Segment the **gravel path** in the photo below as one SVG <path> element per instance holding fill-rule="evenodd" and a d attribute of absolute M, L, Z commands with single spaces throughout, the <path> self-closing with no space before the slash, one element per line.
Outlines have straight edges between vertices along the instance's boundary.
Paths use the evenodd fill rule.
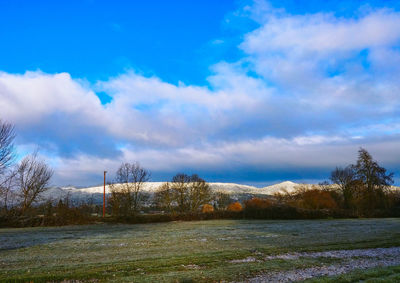
<path fill-rule="evenodd" d="M 279 255 L 265 257 L 265 260 L 280 259 L 290 260 L 302 258 L 317 258 L 321 257 L 332 258 L 339 258 L 344 260 L 341 263 L 330 265 L 283 271 L 266 273 L 245 281 L 246 282 L 256 283 L 267 282 L 292 282 L 304 280 L 315 277 L 324 276 L 332 276 L 347 273 L 356 269 L 366 269 L 381 266 L 391 266 L 400 265 L 400 247 L 394 247 L 390 248 L 363 249 L 357 250 L 342 250 L 321 252 L 305 253 L 290 253 Z"/>

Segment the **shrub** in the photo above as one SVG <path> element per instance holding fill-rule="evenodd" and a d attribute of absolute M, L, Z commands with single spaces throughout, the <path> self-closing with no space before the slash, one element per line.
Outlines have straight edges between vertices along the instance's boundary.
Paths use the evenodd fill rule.
<path fill-rule="evenodd" d="M 202 207 L 202 213 L 209 213 L 214 211 L 214 207 L 212 205 L 208 204 L 204 204 Z"/>
<path fill-rule="evenodd" d="M 243 210 L 241 209 L 243 209 L 241 204 L 238 202 L 233 203 L 229 204 L 227 210 L 229 211 L 238 212 Z"/>
<path fill-rule="evenodd" d="M 252 199 L 245 201 L 245 207 L 246 209 L 250 208 L 259 209 L 263 209 L 271 206 L 272 205 L 272 201 L 268 199 L 256 198 L 252 198 Z"/>
<path fill-rule="evenodd" d="M 326 191 L 322 191 L 318 189 L 312 189 L 306 191 L 302 193 L 301 198 L 301 205 L 303 208 L 310 209 L 333 209 L 337 208 L 337 204 L 330 193 L 330 192 Z"/>

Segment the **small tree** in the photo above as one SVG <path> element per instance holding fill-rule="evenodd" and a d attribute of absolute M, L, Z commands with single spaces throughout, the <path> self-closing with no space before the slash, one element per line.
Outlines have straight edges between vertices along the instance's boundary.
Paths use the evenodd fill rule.
<path fill-rule="evenodd" d="M 179 173 L 172 178 L 172 182 L 170 182 L 171 195 L 174 203 L 175 203 L 179 212 L 182 213 L 189 211 L 198 211 L 203 204 L 208 203 L 212 199 L 212 195 L 211 190 L 207 182 L 195 174 L 191 176 L 181 173 Z"/>
<path fill-rule="evenodd" d="M 212 197 L 211 191 L 210 187 L 207 182 L 198 176 L 198 175 L 195 174 L 190 177 L 189 192 L 188 199 L 189 203 L 189 207 L 191 211 L 198 211 L 201 206 L 202 205 L 210 201 Z"/>
<path fill-rule="evenodd" d="M 116 172 L 116 176 L 113 184 L 110 184 L 110 188 L 112 192 L 115 192 L 114 197 L 118 197 L 119 206 L 124 207 L 124 214 L 133 214 L 137 212 L 141 206 L 144 199 L 144 195 L 142 191 L 144 183 L 150 179 L 150 172 L 145 169 L 141 167 L 139 163 L 123 163 Z"/>
<path fill-rule="evenodd" d="M 336 167 L 334 171 L 331 172 L 331 176 L 330 179 L 333 183 L 337 185 L 343 196 L 343 202 L 344 208 L 349 208 L 352 206 L 352 202 L 354 197 L 354 186 L 356 179 L 356 174 L 354 168 L 355 167 L 351 165 L 344 168 Z"/>
<path fill-rule="evenodd" d="M 182 173 L 179 173 L 172 178 L 172 182 L 170 184 L 172 190 L 173 196 L 174 201 L 176 202 L 178 211 L 181 213 L 186 212 L 189 208 L 190 207 L 189 203 L 188 186 L 191 180 L 190 176 L 187 175 Z"/>
<path fill-rule="evenodd" d="M 173 205 L 174 199 L 173 192 L 169 183 L 167 182 L 161 185 L 157 190 L 154 195 L 154 202 L 157 208 L 163 209 L 169 212 L 173 212 Z"/>
<path fill-rule="evenodd" d="M 111 209 L 111 211 L 112 215 L 117 216 L 126 215 L 128 214 L 128 210 L 126 204 L 127 203 L 126 198 L 126 194 L 119 192 L 112 184 L 110 185 L 109 185 L 111 193 L 109 197 L 108 198 L 108 205 Z"/>
<path fill-rule="evenodd" d="M 19 191 L 19 195 L 22 200 L 21 205 L 22 212 L 24 212 L 31 207 L 31 205 L 39 199 L 41 194 L 48 189 L 47 185 L 48 185 L 53 173 L 52 169 L 42 160 L 38 159 L 37 153 L 33 154 L 25 157 L 16 168 L 15 177 L 16 186 Z"/>

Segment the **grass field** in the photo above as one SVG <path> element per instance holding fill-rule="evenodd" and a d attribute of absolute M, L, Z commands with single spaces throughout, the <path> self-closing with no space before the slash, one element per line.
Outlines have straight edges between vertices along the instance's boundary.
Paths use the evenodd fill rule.
<path fill-rule="evenodd" d="M 0 281 L 43 282 L 70 279 L 88 281 L 143 282 L 205 282 L 222 280 L 231 281 L 240 281 L 264 273 L 332 264 L 340 259 L 328 258 L 274 259 L 264 260 L 265 256 L 294 252 L 319 251 L 400 246 L 400 219 L 353 219 L 347 220 L 274 221 L 248 220 L 223 220 L 130 225 L 102 224 L 86 226 L 77 226 L 42 228 L 0 229 Z M 380 274 L 394 278 L 399 278 L 400 268 L 393 267 L 369 271 L 371 275 L 365 271 L 331 279 L 336 281 L 352 282 L 353 278 L 366 278 Z M 330 282 L 328 277 L 322 280 Z"/>

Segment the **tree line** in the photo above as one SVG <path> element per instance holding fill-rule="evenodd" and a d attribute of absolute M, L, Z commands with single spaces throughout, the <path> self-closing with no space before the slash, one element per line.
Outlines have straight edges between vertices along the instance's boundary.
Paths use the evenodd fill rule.
<path fill-rule="evenodd" d="M 376 161 L 366 149 L 360 148 L 358 152 L 358 157 L 355 164 L 351 164 L 345 167 L 337 167 L 331 172 L 329 180 L 316 185 L 309 186 L 305 185 L 298 186 L 294 192 L 285 192 L 276 194 L 274 199 L 269 200 L 257 199 L 250 200 L 245 203 L 248 213 L 247 215 L 256 215 L 260 217 L 271 215 L 272 209 L 284 211 L 288 214 L 296 215 L 307 214 L 316 216 L 347 217 L 368 217 L 391 216 L 400 216 L 400 191 L 392 189 L 394 173 L 390 173 Z"/>
<path fill-rule="evenodd" d="M 330 181 L 339 188 L 342 197 L 340 204 L 344 209 L 363 210 L 384 209 L 391 205 L 390 200 L 391 193 L 389 189 L 394 182 L 393 178 L 394 174 L 392 173 L 388 173 L 386 169 L 380 166 L 377 161 L 373 159 L 369 152 L 361 147 L 358 153 L 358 159 L 356 164 L 351 164 L 344 168 L 337 167 L 331 174 Z"/>

